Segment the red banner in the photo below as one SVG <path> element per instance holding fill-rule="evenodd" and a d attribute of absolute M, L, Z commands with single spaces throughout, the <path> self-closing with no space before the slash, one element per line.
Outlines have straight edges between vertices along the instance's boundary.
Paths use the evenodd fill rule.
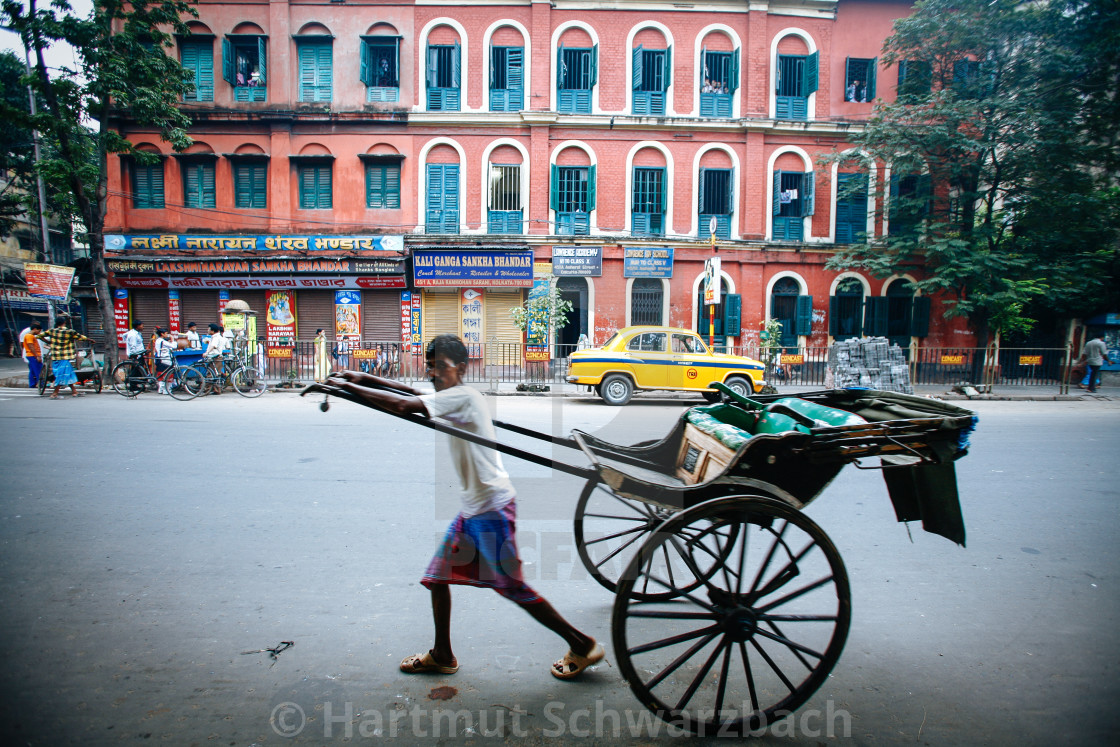
<path fill-rule="evenodd" d="M 267 340 L 269 347 L 293 347 L 297 336 L 297 325 L 295 299 L 295 293 L 290 290 L 272 291 L 268 296 L 267 312 L 266 316 Z"/>
<path fill-rule="evenodd" d="M 24 271 L 28 294 L 34 297 L 63 302 L 67 301 L 71 284 L 75 271 L 73 267 L 55 265 L 40 263 L 24 263 Z"/>
<path fill-rule="evenodd" d="M 402 292 L 400 296 L 401 328 L 401 341 L 404 343 L 403 348 L 405 352 L 411 352 L 411 296 L 410 292 Z"/>
<path fill-rule="evenodd" d="M 169 291 L 168 309 L 169 311 L 169 331 L 174 334 L 180 333 L 181 316 L 179 295 L 177 291 Z"/>
<path fill-rule="evenodd" d="M 121 348 L 125 347 L 124 337 L 130 327 L 128 290 L 122 289 L 116 289 L 114 292 L 114 312 L 118 345 Z"/>

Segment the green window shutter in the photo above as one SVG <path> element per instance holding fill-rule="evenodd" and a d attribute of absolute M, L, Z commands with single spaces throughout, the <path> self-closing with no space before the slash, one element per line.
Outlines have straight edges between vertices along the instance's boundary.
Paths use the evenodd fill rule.
<path fill-rule="evenodd" d="M 643 53 L 643 47 L 640 45 L 632 50 L 632 90 L 637 91 L 641 85 L 643 74 L 643 67 L 642 63 Z"/>
<path fill-rule="evenodd" d="M 201 188 L 201 206 L 205 208 L 214 208 L 216 205 L 215 164 L 200 164 Z"/>
<path fill-rule="evenodd" d="M 507 49 L 506 62 L 506 81 L 508 89 L 514 89 L 519 90 L 523 89 L 524 47 L 512 47 Z"/>
<path fill-rule="evenodd" d="M 151 194 L 152 190 L 150 169 L 148 167 L 132 164 L 132 171 L 133 193 L 133 207 L 139 209 L 149 208 L 151 201 Z"/>
<path fill-rule="evenodd" d="M 231 42 L 228 38 L 222 38 L 222 49 L 223 79 L 231 85 L 235 85 L 234 61 Z"/>
<path fill-rule="evenodd" d="M 735 214 L 735 193 L 734 189 L 735 183 L 735 172 L 734 168 L 731 168 L 728 173 L 727 192 L 727 203 L 725 207 L 727 215 Z"/>
<path fill-rule="evenodd" d="M 319 87 L 319 96 L 317 100 L 322 101 L 330 101 L 332 97 L 333 71 L 333 45 L 329 43 L 328 44 L 318 45 L 317 54 L 317 65 L 319 77 L 317 82 Z"/>
<path fill-rule="evenodd" d="M 724 315 L 724 334 L 732 336 L 739 336 L 741 331 L 741 312 L 742 302 L 741 295 L 737 294 L 726 294 L 723 305 Z"/>
<path fill-rule="evenodd" d="M 923 338 L 929 335 L 929 327 L 931 307 L 931 300 L 929 296 L 914 296 L 912 304 L 912 310 L 910 332 L 909 336 Z"/>
<path fill-rule="evenodd" d="M 811 171 L 804 173 L 802 181 L 802 216 L 812 216 L 815 211 L 815 173 Z"/>
<path fill-rule="evenodd" d="M 780 199 L 782 175 L 782 171 L 778 170 L 773 173 L 772 214 L 776 216 L 779 215 L 781 207 Z"/>
<path fill-rule="evenodd" d="M 239 163 L 234 166 L 235 194 L 235 206 L 244 209 L 263 209 L 267 207 L 267 163 L 249 162 L 247 163 Z"/>
<path fill-rule="evenodd" d="M 561 45 L 557 50 L 556 77 L 557 90 L 563 90 L 564 86 L 564 75 L 565 63 L 564 61 L 565 47 Z"/>
<path fill-rule="evenodd" d="M 184 94 L 184 100 L 189 101 L 195 101 L 199 100 L 199 63 L 198 59 L 199 55 L 199 47 L 192 43 L 182 43 L 180 49 L 181 66 L 186 69 L 191 71 L 193 75 L 192 83 L 195 90 Z"/>
<path fill-rule="evenodd" d="M 266 47 L 267 37 L 260 36 L 257 40 L 258 50 L 259 76 L 260 84 L 263 85 L 267 83 L 266 64 L 267 60 Z"/>
<path fill-rule="evenodd" d="M 868 297 L 865 301 L 864 328 L 863 332 L 865 336 L 872 336 L 881 337 L 886 336 L 888 329 L 888 315 L 889 301 L 887 297 L 877 296 L 879 297 Z"/>
<path fill-rule="evenodd" d="M 710 77 L 708 66 L 707 52 L 706 47 L 702 47 L 700 59 L 700 78 L 697 82 L 697 86 L 701 88 L 704 84 L 704 81 Z"/>
<path fill-rule="evenodd" d="M 704 168 L 700 168 L 698 174 L 699 181 L 697 190 L 698 196 L 698 202 L 697 207 L 698 213 L 703 213 L 706 205 L 705 198 L 705 192 L 706 174 L 708 169 Z M 708 226 L 699 226 L 699 235 L 704 236 L 708 230 Z"/>
<path fill-rule="evenodd" d="M 443 178 L 443 172 L 441 166 L 434 164 L 428 164 L 427 168 L 426 221 L 426 230 L 431 231 L 437 219 L 442 206 L 443 192 L 442 182 Z"/>
<path fill-rule="evenodd" d="M 659 169 L 660 175 L 660 199 L 661 213 L 664 215 L 667 211 L 667 178 L 666 169 Z"/>
<path fill-rule="evenodd" d="M 551 165 L 549 199 L 549 205 L 552 210 L 558 210 L 559 206 L 559 167 L 556 163 Z"/>
<path fill-rule="evenodd" d="M 597 82 L 597 70 L 598 48 L 598 44 L 594 44 L 589 58 L 590 76 L 589 90 L 595 86 Z"/>
<path fill-rule="evenodd" d="M 588 167 L 588 177 L 587 188 L 588 192 L 587 199 L 587 209 L 588 213 L 596 209 L 596 166 L 592 165 Z"/>
<path fill-rule="evenodd" d="M 829 301 L 828 328 L 828 335 L 835 338 L 839 333 L 839 318 L 840 314 L 839 303 L 839 297 L 835 296 L 830 296 Z"/>
<path fill-rule="evenodd" d="M 728 86 L 729 93 L 734 93 L 738 88 L 740 72 L 740 49 L 736 49 L 732 52 L 731 59 Z"/>
<path fill-rule="evenodd" d="M 394 37 L 393 70 L 393 86 L 399 87 L 400 57 L 400 45 L 401 41 L 400 37 Z"/>
<path fill-rule="evenodd" d="M 201 164 L 184 164 L 183 172 L 184 178 L 184 205 L 187 207 L 196 208 L 201 207 Z"/>
<path fill-rule="evenodd" d="M 386 166 L 385 191 L 385 207 L 392 209 L 399 209 L 401 205 L 401 190 L 400 186 L 401 168 L 399 164 Z"/>
<path fill-rule="evenodd" d="M 384 172 L 381 167 L 371 164 L 367 164 L 366 169 L 366 186 L 367 196 L 366 203 L 368 208 L 377 208 L 382 206 L 383 194 Z"/>
<path fill-rule="evenodd" d="M 318 189 L 317 198 L 316 202 L 319 209 L 330 209 L 332 206 L 332 170 L 330 165 L 320 166 L 316 168 L 317 173 Z"/>
<path fill-rule="evenodd" d="M 453 47 L 452 60 L 452 87 L 457 89 L 461 87 L 461 49 L 457 40 Z"/>
<path fill-rule="evenodd" d="M 214 92 L 214 71 L 213 48 L 212 42 L 207 42 L 199 48 L 198 89 L 197 95 L 199 101 L 212 101 Z"/>
<path fill-rule="evenodd" d="M 359 58 L 360 62 L 359 79 L 365 86 L 373 86 L 372 73 L 372 61 L 371 63 L 372 50 L 371 46 L 365 41 L 361 39 L 360 43 Z"/>
<path fill-rule="evenodd" d="M 672 55 L 672 46 L 669 46 L 665 51 L 663 62 L 663 81 L 662 90 L 666 92 L 672 81 L 672 65 L 671 61 Z"/>
<path fill-rule="evenodd" d="M 299 202 L 300 209 L 313 209 L 315 205 L 316 184 L 314 171 L 312 167 L 308 165 L 303 165 L 298 168 L 299 182 Z"/>
<path fill-rule="evenodd" d="M 877 58 L 872 58 L 868 63 L 867 74 L 868 78 L 866 86 L 867 88 L 867 98 L 868 102 L 872 102 L 876 95 L 877 69 L 878 62 Z"/>
<path fill-rule="evenodd" d="M 430 88 L 436 88 L 436 72 L 438 56 L 438 50 L 432 45 L 428 45 L 427 52 L 426 84 Z"/>
<path fill-rule="evenodd" d="M 299 101 L 313 101 L 316 78 L 314 49 L 309 44 L 300 44 L 298 48 L 297 57 L 299 72 Z"/>
<path fill-rule="evenodd" d="M 150 179 L 152 187 L 151 192 L 151 207 L 161 209 L 165 207 L 164 178 L 164 165 L 162 160 L 158 163 L 149 167 L 151 175 Z"/>
<path fill-rule="evenodd" d="M 796 303 L 796 315 L 794 329 L 794 334 L 801 336 L 806 336 L 811 335 L 813 300 L 812 296 L 808 295 L 798 295 Z"/>
<path fill-rule="evenodd" d="M 927 217 L 932 207 L 932 189 L 931 176 L 927 173 L 919 175 L 916 188 L 916 197 L 925 198 L 921 207 L 920 212 L 921 217 Z"/>
<path fill-rule="evenodd" d="M 802 90 L 803 94 L 806 98 L 811 94 L 818 90 L 819 76 L 819 52 L 814 52 L 805 58 L 805 62 L 803 68 L 803 83 Z"/>

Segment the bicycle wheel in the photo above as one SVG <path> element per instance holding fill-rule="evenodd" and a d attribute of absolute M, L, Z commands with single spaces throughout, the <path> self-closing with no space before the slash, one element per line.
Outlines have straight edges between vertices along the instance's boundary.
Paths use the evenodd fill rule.
<path fill-rule="evenodd" d="M 44 366 L 40 373 L 37 386 L 40 395 L 44 395 L 49 383 L 53 382 L 53 374 L 50 367 L 50 363 L 48 361 Z"/>
<path fill-rule="evenodd" d="M 188 401 L 197 397 L 203 386 L 202 375 L 195 368 L 174 366 L 165 378 L 165 383 L 170 395 L 174 398 L 181 401 Z"/>
<path fill-rule="evenodd" d="M 267 387 L 263 381 L 258 375 L 255 369 L 242 366 L 233 372 L 230 377 L 231 382 L 235 390 L 244 397 L 253 398 L 260 396 Z"/>
<path fill-rule="evenodd" d="M 119 362 L 113 369 L 110 378 L 114 391 L 127 398 L 136 397 L 144 387 L 144 371 L 136 362 L 129 360 Z"/>

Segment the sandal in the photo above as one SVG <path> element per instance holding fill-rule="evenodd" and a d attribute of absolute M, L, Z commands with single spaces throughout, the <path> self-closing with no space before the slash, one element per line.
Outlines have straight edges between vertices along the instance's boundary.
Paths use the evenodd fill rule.
<path fill-rule="evenodd" d="M 48 399 L 55 400 L 61 399 L 59 395 L 51 395 Z"/>
<path fill-rule="evenodd" d="M 444 674 L 454 674 L 459 668 L 457 662 L 450 666 L 442 665 L 435 661 L 430 650 L 426 652 L 407 657 L 400 663 L 400 671 L 411 674 L 431 673 Z"/>
<path fill-rule="evenodd" d="M 587 656 L 580 656 L 570 650 L 562 659 L 554 663 L 550 671 L 556 677 L 562 679 L 568 679 L 576 677 L 589 667 L 605 659 L 605 651 L 600 643 L 596 643 Z"/>

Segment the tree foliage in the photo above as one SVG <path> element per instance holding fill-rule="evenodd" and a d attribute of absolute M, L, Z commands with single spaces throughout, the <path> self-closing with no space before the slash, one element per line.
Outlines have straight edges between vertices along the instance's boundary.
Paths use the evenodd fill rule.
<path fill-rule="evenodd" d="M 892 180 L 880 180 L 879 201 L 892 228 L 886 238 L 839 252 L 829 264 L 832 269 L 861 268 L 880 276 L 924 267 L 924 276 L 914 285 L 926 293 L 945 293 L 948 316 L 967 316 L 976 332 L 1027 332 L 1042 315 L 1088 315 L 1116 301 L 1117 237 L 1120 226 L 1116 123 L 1120 70 L 1114 50 L 1120 48 L 1120 19 L 1116 4 L 1101 0 L 1061 0 L 1039 3 L 1016 0 L 920 0 L 911 16 L 898 20 L 883 49 L 883 63 L 907 71 L 895 103 L 878 102 L 865 128 L 851 136 L 866 169 L 872 163 L 890 166 Z M 917 177 L 908 193 L 898 187 L 910 175 Z M 835 154 L 829 160 L 850 161 L 853 154 Z"/>
<path fill-rule="evenodd" d="M 107 207 L 110 155 L 127 153 L 144 163 L 154 158 L 138 151 L 118 127 L 148 131 L 181 151 L 192 142 L 187 132 L 191 120 L 177 107 L 184 93 L 190 90 L 190 75 L 172 53 L 175 34 L 190 34 L 185 21 L 196 13 L 188 2 L 177 0 L 150 2 L 146 0 L 94 0 L 92 12 L 84 17 L 75 14 L 67 0 L 53 0 L 43 8 L 34 1 L 0 0 L 3 24 L 18 32 L 32 55 L 32 86 L 43 106 L 29 124 L 40 131 L 54 149 L 40 167 L 64 211 L 84 225 L 104 328 L 108 331 L 115 329 L 103 253 L 103 227 Z M 79 62 L 76 68 L 47 68 L 43 53 L 50 46 L 65 43 L 73 47 Z M 112 356 L 117 349 L 111 344 L 108 349 Z"/>
<path fill-rule="evenodd" d="M 550 329 L 564 326 L 573 308 L 572 303 L 562 297 L 554 276 L 548 275 L 548 291 L 544 293 L 530 293 L 525 303 L 521 306 L 511 308 L 510 312 L 515 325 L 522 331 L 542 330 L 546 333 Z"/>
<path fill-rule="evenodd" d="M 0 53 L 0 118 L 5 124 L 0 130 L 0 174 L 6 175 L 0 187 L 0 235 L 9 235 L 18 218 L 31 210 L 33 206 L 30 199 L 34 189 L 34 172 L 32 131 L 28 125 L 30 111 L 24 61 L 8 50 Z"/>

